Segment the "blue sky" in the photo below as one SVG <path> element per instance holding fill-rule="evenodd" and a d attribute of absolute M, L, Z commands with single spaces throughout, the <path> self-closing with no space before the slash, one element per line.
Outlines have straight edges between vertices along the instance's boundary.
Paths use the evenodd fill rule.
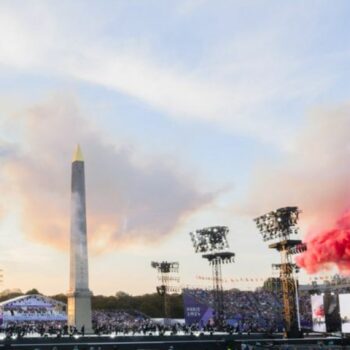
<path fill-rule="evenodd" d="M 228 225 L 231 229 L 231 245 L 237 256 L 237 264 L 225 268 L 228 276 L 269 276 L 274 256 L 260 240 L 251 219 L 277 205 L 300 205 L 305 213 L 301 226 L 304 235 L 312 227 L 328 224 L 348 206 L 346 190 L 348 143 L 345 131 L 348 125 L 349 73 L 348 65 L 350 54 L 348 12 L 348 1 L 155 1 L 3 1 L 0 6 L 0 144 L 3 161 L 0 171 L 3 193 L 0 229 L 6 251 L 0 260 L 5 272 L 4 287 L 37 288 L 48 293 L 66 291 L 68 279 L 67 229 L 69 225 L 69 162 L 76 143 L 81 143 L 87 164 L 89 239 L 91 252 L 90 275 L 92 290 L 97 293 L 114 293 L 120 289 L 134 294 L 153 291 L 156 279 L 149 265 L 151 260 L 163 259 L 180 260 L 183 284 L 192 284 L 197 274 L 209 275 L 209 268 L 191 249 L 188 231 L 208 225 Z M 141 285 L 137 283 L 140 270 L 144 279 Z M 59 278 L 47 277 L 56 270 Z M 258 263 L 252 271 L 251 261 Z"/>

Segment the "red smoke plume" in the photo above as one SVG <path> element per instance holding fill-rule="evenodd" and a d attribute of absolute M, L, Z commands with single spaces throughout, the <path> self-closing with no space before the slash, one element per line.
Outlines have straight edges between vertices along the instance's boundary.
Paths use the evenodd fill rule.
<path fill-rule="evenodd" d="M 305 241 L 307 244 L 307 251 L 303 253 L 296 258 L 296 262 L 298 266 L 305 269 L 308 273 L 312 274 L 335 265 L 341 274 L 350 274 L 350 211 L 347 211 L 336 223 L 334 228 L 319 232 L 319 233 L 310 235 Z"/>
<path fill-rule="evenodd" d="M 324 307 L 322 304 L 321 306 L 320 306 L 315 310 L 314 311 L 314 317 L 321 317 L 325 316 Z"/>

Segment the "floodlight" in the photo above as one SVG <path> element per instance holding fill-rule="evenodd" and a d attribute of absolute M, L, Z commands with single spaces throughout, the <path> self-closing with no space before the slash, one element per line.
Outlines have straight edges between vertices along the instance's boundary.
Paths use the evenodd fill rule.
<path fill-rule="evenodd" d="M 163 261 L 161 262 L 151 262 L 151 267 L 156 269 L 161 273 L 165 273 L 178 272 L 179 268 L 179 263 L 177 262 L 171 262 Z"/>
<path fill-rule="evenodd" d="M 159 269 L 160 265 L 160 263 L 152 261 L 151 263 L 151 267 L 157 269 Z"/>
<path fill-rule="evenodd" d="M 214 226 L 190 232 L 191 240 L 196 253 L 207 253 L 202 255 L 203 258 L 207 259 L 209 263 L 212 267 L 213 293 L 214 306 L 215 314 L 214 318 L 216 325 L 220 328 L 224 326 L 224 321 L 225 317 L 224 312 L 224 299 L 222 283 L 222 278 L 221 265 L 224 264 L 233 263 L 235 255 L 234 253 L 225 251 L 229 246 L 227 239 L 227 235 L 229 231 L 228 227 L 224 226 Z"/>
<path fill-rule="evenodd" d="M 286 332 L 288 337 L 296 337 L 300 332 L 300 325 L 298 315 L 299 310 L 297 292 L 298 284 L 294 277 L 294 273 L 299 273 L 299 267 L 292 262 L 291 256 L 305 251 L 308 247 L 299 240 L 294 240 L 290 239 L 290 235 L 299 233 L 297 225 L 300 211 L 297 207 L 285 207 L 270 212 L 255 219 L 254 220 L 259 231 L 264 241 L 271 240 L 277 240 L 268 247 L 277 250 L 281 255 L 281 263 L 272 265 L 273 269 L 279 270 L 282 284 L 284 311 L 284 320 Z"/>
<path fill-rule="evenodd" d="M 222 226 L 217 226 L 213 227 L 210 227 L 198 230 L 194 232 L 190 232 L 190 236 L 196 253 L 202 253 L 210 251 L 219 251 L 229 247 L 227 239 L 227 235 L 229 231 L 228 227 Z"/>
<path fill-rule="evenodd" d="M 156 262 L 151 262 L 151 266 L 157 270 L 158 274 L 158 279 L 162 285 L 156 286 L 157 293 L 163 298 L 164 314 L 164 322 L 167 322 L 169 315 L 169 306 L 168 293 L 178 293 L 179 289 L 178 287 L 169 285 L 170 282 L 173 281 L 178 284 L 180 280 L 178 276 L 174 276 L 171 274 L 179 272 L 179 262 L 170 262 L 166 261 Z"/>
<path fill-rule="evenodd" d="M 285 237 L 286 239 L 292 234 L 298 234 L 297 222 L 299 217 L 300 210 L 296 207 L 285 207 L 270 212 L 255 219 L 254 220 L 256 223 L 258 229 L 262 236 L 264 241 L 271 240 L 280 237 Z"/>

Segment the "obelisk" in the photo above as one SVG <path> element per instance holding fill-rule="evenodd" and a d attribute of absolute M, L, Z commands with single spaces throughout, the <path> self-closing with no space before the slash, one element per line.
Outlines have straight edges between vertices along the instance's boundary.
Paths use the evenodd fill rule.
<path fill-rule="evenodd" d="M 69 291 L 67 295 L 68 299 L 68 325 L 77 327 L 79 332 L 83 325 L 86 333 L 92 333 L 91 300 L 91 294 L 88 284 L 88 262 L 87 239 L 86 211 L 85 196 L 85 186 L 84 163 L 82 152 L 78 144 L 73 157 L 72 167 L 71 190 L 71 220 L 70 243 L 70 270 Z"/>

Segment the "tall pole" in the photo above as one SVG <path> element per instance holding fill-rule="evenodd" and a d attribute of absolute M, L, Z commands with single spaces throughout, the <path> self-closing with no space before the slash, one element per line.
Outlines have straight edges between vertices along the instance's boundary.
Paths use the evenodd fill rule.
<path fill-rule="evenodd" d="M 212 261 L 212 267 L 213 287 L 214 301 L 215 319 L 215 323 L 218 327 L 222 327 L 224 323 L 224 311 L 223 292 L 222 279 L 221 262 L 221 258 L 217 258 Z"/>
<path fill-rule="evenodd" d="M 295 290 L 296 296 L 295 294 L 296 302 L 296 308 L 297 316 L 298 328 L 300 332 L 301 330 L 301 326 L 300 311 L 299 298 L 299 294 L 298 290 L 299 288 L 298 284 L 298 280 L 297 276 L 294 277 L 295 285 Z"/>
<path fill-rule="evenodd" d="M 264 241 L 271 240 L 278 240 L 274 243 L 269 245 L 269 248 L 278 250 L 281 256 L 281 264 L 274 264 L 274 267 L 280 270 L 280 277 L 282 289 L 282 294 L 284 310 L 283 314 L 284 318 L 285 334 L 288 338 L 301 337 L 298 297 L 298 286 L 295 277 L 298 269 L 292 261 L 292 255 L 301 253 L 308 248 L 301 240 L 293 240 L 289 238 L 293 234 L 297 234 L 298 230 L 297 223 L 300 211 L 297 207 L 284 207 L 268 213 L 255 219 L 255 221 Z"/>
<path fill-rule="evenodd" d="M 167 273 L 161 272 L 161 276 L 162 286 L 164 286 L 163 301 L 163 308 L 164 324 L 168 326 L 170 314 L 169 311 L 168 294 L 169 288 L 169 277 Z"/>
<path fill-rule="evenodd" d="M 292 337 L 297 335 L 300 330 L 298 318 L 297 297 L 297 290 L 296 292 L 297 287 L 294 278 L 293 273 L 294 267 L 291 261 L 290 256 L 288 253 L 288 241 L 284 241 L 280 246 L 281 259 L 280 272 L 280 276 L 282 284 L 282 290 L 284 309 L 284 317 L 285 327 L 287 335 Z"/>
<path fill-rule="evenodd" d="M 214 320 L 215 326 L 219 329 L 223 329 L 225 325 L 224 295 L 223 289 L 222 278 L 222 263 L 229 263 L 234 262 L 234 258 L 235 254 L 231 252 L 218 252 L 216 253 L 211 253 L 202 255 L 203 258 L 207 259 L 212 267 L 213 292 L 213 303 L 215 315 Z"/>
<path fill-rule="evenodd" d="M 173 273 L 178 273 L 179 266 L 179 262 L 167 262 L 169 261 L 155 262 L 151 262 L 151 266 L 157 270 L 159 275 L 158 274 L 158 278 L 161 282 L 161 286 L 157 286 L 157 293 L 161 296 L 162 300 L 163 311 L 164 321 L 164 325 L 169 325 L 170 309 L 170 293 L 178 290 L 176 289 L 178 288 L 170 286 L 170 281 L 179 281 L 178 278 L 170 276 Z"/>
<path fill-rule="evenodd" d="M 228 227 L 224 226 L 214 226 L 195 231 L 190 233 L 191 239 L 196 252 L 208 253 L 202 255 L 202 257 L 208 260 L 210 265 L 212 265 L 213 291 L 213 301 L 215 313 L 214 321 L 218 329 L 222 329 L 225 323 L 224 302 L 224 298 L 222 282 L 222 275 L 221 264 L 234 262 L 235 253 L 224 250 L 230 247 L 227 240 L 227 235 L 229 231 Z"/>
<path fill-rule="evenodd" d="M 71 189 L 71 221 L 70 244 L 70 268 L 69 291 L 67 295 L 68 299 L 68 325 L 77 327 L 78 331 L 83 330 L 87 333 L 92 333 L 91 300 L 91 293 L 88 284 L 88 262 L 87 239 L 86 211 L 85 196 L 85 176 L 83 155 L 78 145 L 73 158 L 72 166 Z"/>

